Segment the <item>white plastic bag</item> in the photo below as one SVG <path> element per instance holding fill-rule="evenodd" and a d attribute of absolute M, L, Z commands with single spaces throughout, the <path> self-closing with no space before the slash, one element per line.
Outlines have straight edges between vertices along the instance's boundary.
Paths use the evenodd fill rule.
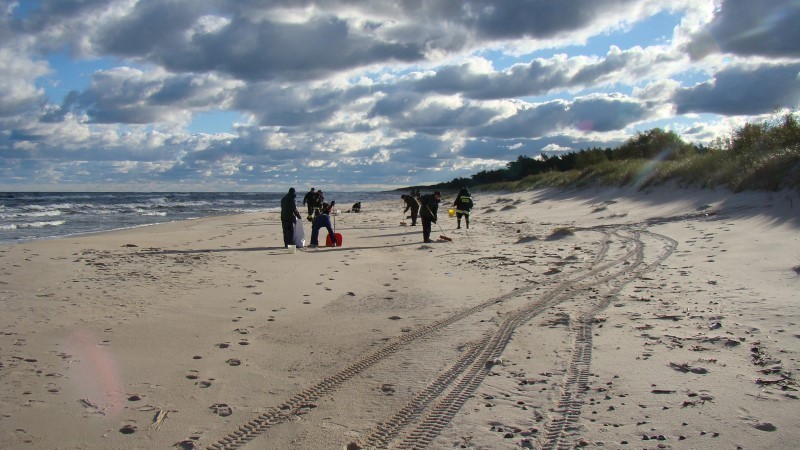
<path fill-rule="evenodd" d="M 293 241 L 297 248 L 303 248 L 305 245 L 305 236 L 303 226 L 303 222 L 299 220 L 295 222 Z"/>

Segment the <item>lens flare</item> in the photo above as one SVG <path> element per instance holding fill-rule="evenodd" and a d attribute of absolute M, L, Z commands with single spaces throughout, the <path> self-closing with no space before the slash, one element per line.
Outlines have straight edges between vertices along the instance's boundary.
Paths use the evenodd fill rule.
<path fill-rule="evenodd" d="M 651 179 L 655 170 L 658 165 L 669 157 L 673 153 L 674 149 L 670 148 L 665 148 L 660 151 L 658 155 L 646 163 L 639 172 L 633 181 L 634 185 L 637 189 L 642 187 L 644 183 Z"/>
<path fill-rule="evenodd" d="M 79 331 L 69 337 L 69 346 L 75 357 L 70 364 L 71 378 L 81 399 L 86 399 L 97 405 L 99 410 L 108 416 L 117 416 L 124 408 L 124 396 L 122 379 L 112 354 L 97 343 L 97 339 L 89 331 Z"/>

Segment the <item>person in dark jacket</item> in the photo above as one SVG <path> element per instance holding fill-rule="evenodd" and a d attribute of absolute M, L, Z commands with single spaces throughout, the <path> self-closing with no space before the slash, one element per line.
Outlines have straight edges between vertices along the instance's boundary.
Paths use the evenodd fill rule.
<path fill-rule="evenodd" d="M 293 244 L 295 221 L 301 217 L 296 205 L 296 194 L 294 188 L 290 188 L 287 194 L 282 197 L 281 202 L 281 214 L 280 214 L 283 232 L 284 247 L 288 248 L 288 245 Z"/>
<path fill-rule="evenodd" d="M 420 204 L 420 215 L 423 231 L 423 238 L 425 243 L 434 242 L 430 239 L 431 227 L 431 223 L 437 223 L 438 206 L 441 198 L 440 192 L 437 191 L 432 194 L 423 195 L 419 198 Z"/>
<path fill-rule="evenodd" d="M 420 207 L 418 202 L 413 196 L 409 195 L 401 195 L 401 198 L 405 201 L 406 207 L 403 212 L 404 214 L 410 210 L 411 212 L 412 226 L 415 226 L 417 219 Z"/>
<path fill-rule="evenodd" d="M 313 213 L 314 201 L 316 194 L 315 188 L 312 187 L 308 193 L 306 193 L 303 199 L 303 205 L 307 205 L 308 215 L 309 221 L 313 217 Z"/>
<path fill-rule="evenodd" d="M 313 205 L 310 214 L 309 219 L 313 224 L 313 220 L 322 213 L 324 204 L 324 194 L 322 190 L 318 190 L 314 196 L 312 201 Z"/>
<path fill-rule="evenodd" d="M 310 245 L 312 247 L 317 247 L 319 244 L 318 240 L 320 228 L 326 228 L 334 246 L 336 246 L 336 242 L 334 230 L 333 230 L 330 217 L 331 211 L 335 203 L 335 201 L 323 208 L 322 213 L 315 218 L 312 225 L 312 229 Z"/>
<path fill-rule="evenodd" d="M 462 216 L 465 220 L 466 228 L 469 229 L 469 221 L 471 208 L 474 206 L 470 193 L 466 187 L 462 187 L 462 188 L 457 195 L 452 206 L 455 208 L 457 220 L 457 229 L 461 229 L 461 222 Z"/>

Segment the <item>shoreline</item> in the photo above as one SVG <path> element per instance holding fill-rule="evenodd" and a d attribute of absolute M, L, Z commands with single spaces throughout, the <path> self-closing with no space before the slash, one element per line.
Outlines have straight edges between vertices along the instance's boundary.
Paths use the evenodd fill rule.
<path fill-rule="evenodd" d="M 800 437 L 793 420 L 800 412 L 796 380 L 800 354 L 800 306 L 791 301 L 800 285 L 798 215 L 791 194 L 741 193 L 669 189 L 640 192 L 612 189 L 591 191 L 476 192 L 471 229 L 455 230 L 455 220 L 445 216 L 450 194 L 440 204 L 440 231 L 454 240 L 422 244 L 421 227 L 400 227 L 401 199 L 365 203 L 363 213 L 338 214 L 335 229 L 344 235 L 343 248 L 303 249 L 292 255 L 283 250 L 278 212 L 265 212 L 219 216 L 109 232 L 0 246 L 0 396 L 0 448 L 199 448 L 218 444 L 225 448 L 345 448 L 406 445 L 434 448 L 539 448 L 562 444 L 616 448 L 791 447 Z M 572 230 L 558 239 L 555 229 Z"/>

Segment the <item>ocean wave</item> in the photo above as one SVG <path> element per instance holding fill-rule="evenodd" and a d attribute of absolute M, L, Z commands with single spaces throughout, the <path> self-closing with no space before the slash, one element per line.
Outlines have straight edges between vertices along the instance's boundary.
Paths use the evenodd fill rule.
<path fill-rule="evenodd" d="M 59 221 L 46 221 L 34 222 L 28 223 L 16 224 L 16 229 L 23 228 L 39 228 L 60 226 L 65 224 L 64 219 Z"/>
<path fill-rule="evenodd" d="M 59 210 L 44 209 L 42 210 L 30 211 L 18 212 L 11 214 L 0 214 L 0 218 L 14 218 L 37 217 L 50 217 L 59 216 L 63 213 Z"/>
<path fill-rule="evenodd" d="M 6 225 L 0 225 L 0 230 L 13 230 L 17 229 L 17 225 L 15 224 L 8 224 Z"/>
<path fill-rule="evenodd" d="M 27 205 L 22 208 L 24 209 L 38 211 L 44 211 L 56 209 L 57 210 L 69 210 L 88 206 L 87 204 L 65 203 L 51 203 L 53 204 L 37 205 Z"/>

